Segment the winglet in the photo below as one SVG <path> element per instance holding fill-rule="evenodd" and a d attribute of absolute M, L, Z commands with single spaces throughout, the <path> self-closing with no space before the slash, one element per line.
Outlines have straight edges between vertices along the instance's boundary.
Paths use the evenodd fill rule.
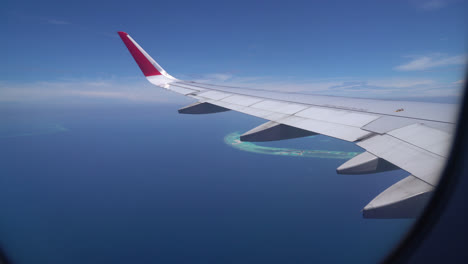
<path fill-rule="evenodd" d="M 143 73 L 146 77 L 165 74 L 165 72 L 149 55 L 125 32 L 119 31 L 118 33 L 124 43 Z"/>

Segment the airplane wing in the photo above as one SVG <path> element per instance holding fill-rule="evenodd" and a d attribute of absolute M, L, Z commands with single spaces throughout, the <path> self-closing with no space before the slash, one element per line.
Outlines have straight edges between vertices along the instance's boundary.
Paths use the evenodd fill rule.
<path fill-rule="evenodd" d="M 301 137 L 316 134 L 320 134 L 355 143 L 367 151 L 343 163 L 336 171 L 341 174 L 363 174 L 381 172 L 400 168 L 407 171 L 410 175 L 391 186 L 376 197 L 363 209 L 363 216 L 367 218 L 403 218 L 416 216 L 424 206 L 438 182 L 443 167 L 447 158 L 452 139 L 457 109 L 454 105 L 431 103 L 381 100 L 275 92 L 178 80 L 170 75 L 125 32 L 117 32 L 149 82 L 162 88 L 196 99 L 198 102 L 177 110 L 183 114 L 205 114 L 222 112 L 232 110 L 258 117 L 268 121 L 240 136 L 242 141 L 269 141 Z"/>

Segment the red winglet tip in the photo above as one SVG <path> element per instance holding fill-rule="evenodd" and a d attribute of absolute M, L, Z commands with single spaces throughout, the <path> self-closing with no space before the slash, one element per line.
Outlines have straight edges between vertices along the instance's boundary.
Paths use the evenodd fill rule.
<path fill-rule="evenodd" d="M 146 77 L 151 76 L 157 75 L 161 75 L 161 74 L 156 68 L 148 59 L 132 42 L 127 36 L 129 36 L 126 32 L 120 31 L 117 32 L 133 57 L 143 73 Z"/>

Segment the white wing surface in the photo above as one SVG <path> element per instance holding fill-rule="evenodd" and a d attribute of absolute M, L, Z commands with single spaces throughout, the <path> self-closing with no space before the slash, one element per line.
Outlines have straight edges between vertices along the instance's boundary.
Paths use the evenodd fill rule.
<path fill-rule="evenodd" d="M 400 168 L 408 172 L 409 176 L 391 186 L 371 201 L 362 211 L 365 218 L 395 218 L 414 217 L 419 213 L 437 184 L 448 154 L 451 143 L 456 115 L 456 105 L 430 103 L 380 100 L 273 92 L 251 89 L 216 85 L 180 80 L 171 76 L 153 59 L 125 32 L 118 33 L 149 82 L 162 88 L 196 99 L 198 102 L 178 110 L 181 114 L 202 114 L 215 113 L 232 110 L 265 119 L 267 122 L 241 135 L 242 141 L 264 141 L 279 140 L 320 134 L 355 143 L 367 151 L 347 161 L 336 170 L 340 174 L 357 174 L 376 173 Z"/>

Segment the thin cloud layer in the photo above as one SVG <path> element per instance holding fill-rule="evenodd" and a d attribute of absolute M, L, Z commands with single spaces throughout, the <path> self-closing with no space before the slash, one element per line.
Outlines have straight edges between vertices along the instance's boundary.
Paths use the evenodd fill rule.
<path fill-rule="evenodd" d="M 178 103 L 188 101 L 185 97 L 179 95 L 154 86 L 144 80 L 140 81 L 118 80 L 89 80 L 85 81 L 79 80 L 68 80 L 64 81 L 17 83 L 0 82 L 0 102 L 60 102 L 64 103 L 69 102 L 83 102 L 91 100 L 108 100 L 126 101 L 138 103 Z"/>
<path fill-rule="evenodd" d="M 252 88 L 250 89 L 294 93 L 298 93 L 387 99 L 404 98 L 411 99 L 445 97 L 457 98 L 461 93 L 464 84 L 464 80 L 454 80 L 450 82 L 443 82 L 428 78 L 398 78 L 376 79 L 338 78 L 316 79 L 299 81 L 283 76 L 280 80 L 278 77 L 258 76 L 243 77 L 224 73 L 214 73 L 201 76 L 196 81 L 237 87 Z M 194 100 L 152 85 L 143 79 L 138 78 L 105 80 L 101 79 L 91 80 L 66 80 L 49 82 L 12 83 L 0 82 L 0 102 L 84 102 L 88 100 L 125 101 L 137 103 L 159 103 L 186 104 Z"/>
<path fill-rule="evenodd" d="M 456 65 L 464 65 L 467 63 L 468 57 L 466 54 L 464 54 L 453 56 L 445 56 L 438 54 L 434 55 L 430 55 L 418 57 L 404 64 L 398 66 L 393 69 L 400 71 L 418 71 L 430 69 L 434 68 L 451 66 Z"/>

